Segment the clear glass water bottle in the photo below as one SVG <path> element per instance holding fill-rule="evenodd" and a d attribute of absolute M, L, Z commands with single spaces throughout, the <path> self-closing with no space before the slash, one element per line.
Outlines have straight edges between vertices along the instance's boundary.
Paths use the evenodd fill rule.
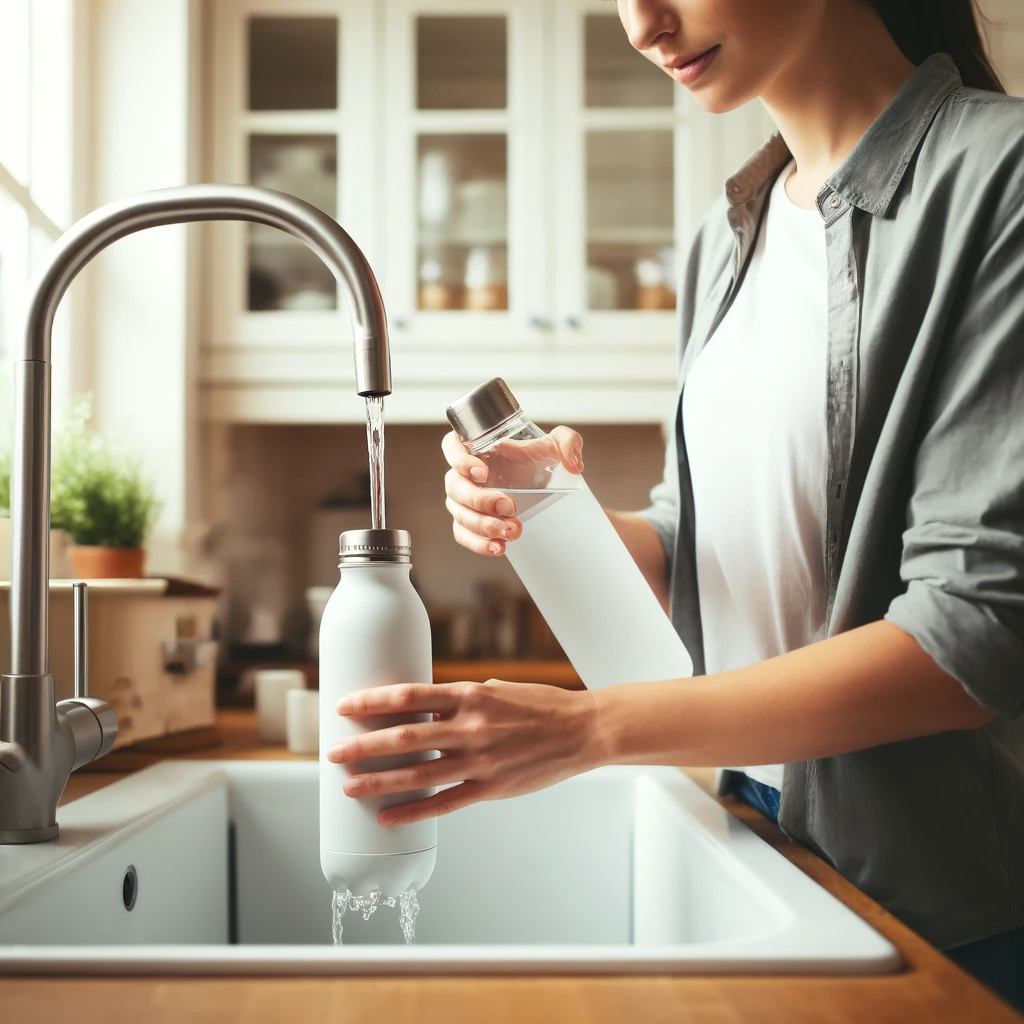
<path fill-rule="evenodd" d="M 352 798 L 343 793 L 343 783 L 350 773 L 400 768 L 435 756 L 431 753 L 379 757 L 354 765 L 336 765 L 325 760 L 330 746 L 358 733 L 409 722 L 431 720 L 431 715 L 393 715 L 370 719 L 345 719 L 336 713 L 337 702 L 349 692 L 396 683 L 431 683 L 432 675 L 430 628 L 426 610 L 411 583 L 411 540 L 406 530 L 348 530 L 340 536 L 340 581 L 324 609 L 319 635 L 320 741 L 320 851 L 322 871 L 335 890 L 361 896 L 380 891 L 384 897 L 398 896 L 409 889 L 419 890 L 430 878 L 436 859 L 436 819 L 390 828 L 377 824 L 378 811 L 430 795 L 434 790 L 422 790 L 380 797 Z"/>
<path fill-rule="evenodd" d="M 447 417 L 469 451 L 489 466 L 486 486 L 510 494 L 524 529 L 520 537 L 506 543 L 506 555 L 584 683 L 591 689 L 619 683 L 690 677 L 693 662 L 661 605 L 582 476 L 568 472 L 561 463 L 554 441 L 523 414 L 519 404 L 503 380 L 497 377 L 472 390 L 448 406 Z"/>

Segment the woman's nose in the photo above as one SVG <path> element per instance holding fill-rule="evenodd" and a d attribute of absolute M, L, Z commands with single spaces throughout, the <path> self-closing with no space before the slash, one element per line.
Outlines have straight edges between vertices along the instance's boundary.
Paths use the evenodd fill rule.
<path fill-rule="evenodd" d="M 630 42 L 635 49 L 642 52 L 652 48 L 659 38 L 665 35 L 671 35 L 677 30 L 679 18 L 671 3 L 666 0 L 623 0 L 620 4 L 620 16 Z"/>

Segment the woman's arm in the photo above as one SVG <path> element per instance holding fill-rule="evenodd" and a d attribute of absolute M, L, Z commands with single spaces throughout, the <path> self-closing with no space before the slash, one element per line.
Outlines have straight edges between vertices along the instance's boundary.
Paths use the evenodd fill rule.
<path fill-rule="evenodd" d="M 873 746 L 952 730 L 978 728 L 993 718 L 906 633 L 887 621 L 879 621 L 747 668 L 687 680 L 635 684 L 595 692 L 594 760 L 598 763 L 681 764 L 692 766 L 787 763 L 837 755 Z"/>
<path fill-rule="evenodd" d="M 705 766 L 802 761 L 945 731 L 980 727 L 993 718 L 910 637 L 889 622 L 880 621 L 747 668 L 708 677 L 618 686 L 599 691 L 564 691 L 554 687 L 504 682 L 382 687 L 350 695 L 339 704 L 339 713 L 353 717 L 433 711 L 435 721 L 393 727 L 347 739 L 327 752 L 329 761 L 353 765 L 353 775 L 344 783 L 348 795 L 362 797 L 461 782 L 421 801 L 380 812 L 381 824 L 396 825 L 444 814 L 476 802 L 528 793 L 599 765 L 617 763 Z M 443 756 L 394 771 L 360 773 L 355 763 L 375 756 L 440 750 Z"/>
<path fill-rule="evenodd" d="M 668 611 L 669 588 L 665 552 L 661 538 L 654 526 L 643 516 L 637 513 L 625 513 L 605 509 L 605 512 L 664 609 Z"/>

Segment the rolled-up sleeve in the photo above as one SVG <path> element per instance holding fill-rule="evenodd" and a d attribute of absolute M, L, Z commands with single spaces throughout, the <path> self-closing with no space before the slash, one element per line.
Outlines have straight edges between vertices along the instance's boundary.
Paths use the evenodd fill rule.
<path fill-rule="evenodd" d="M 934 367 L 913 466 L 914 475 L 900 570 L 908 589 L 892 601 L 885 617 L 910 635 L 986 709 L 1013 718 L 1024 709 L 1024 189 L 1014 189 L 1016 201 L 1005 206 L 962 294 L 966 297 L 951 319 L 951 328 Z"/>

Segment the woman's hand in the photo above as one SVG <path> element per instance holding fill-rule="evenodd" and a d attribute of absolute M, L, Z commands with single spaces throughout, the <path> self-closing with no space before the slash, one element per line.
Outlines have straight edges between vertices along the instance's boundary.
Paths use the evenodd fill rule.
<path fill-rule="evenodd" d="M 453 518 L 453 532 L 457 543 L 476 553 L 493 556 L 505 554 L 505 541 L 517 539 L 522 534 L 522 525 L 516 517 L 515 502 L 507 493 L 485 487 L 490 470 L 485 461 L 470 454 L 455 432 L 448 432 L 442 443 L 442 450 L 451 468 L 445 477 L 446 505 Z M 582 439 L 576 431 L 560 425 L 543 438 L 528 441 L 503 451 L 506 463 L 514 470 L 513 450 L 521 451 L 523 457 L 524 487 L 529 487 L 538 463 L 547 458 L 554 464 L 560 462 L 571 473 L 583 472 Z M 504 486 L 513 486 L 514 482 L 505 479 Z"/>
<path fill-rule="evenodd" d="M 442 756 L 399 769 L 351 775 L 343 785 L 347 795 L 359 798 L 459 783 L 422 800 L 380 811 L 378 822 L 392 827 L 442 815 L 479 801 L 509 797 L 535 791 L 601 764 L 595 696 L 587 691 L 569 691 L 553 686 L 492 680 L 486 683 L 425 684 L 384 686 L 347 695 L 338 705 L 338 714 L 353 718 L 410 713 L 434 713 L 434 721 L 389 727 L 347 739 L 328 750 L 327 759 L 335 764 L 351 764 L 382 756 L 438 750 Z"/>

